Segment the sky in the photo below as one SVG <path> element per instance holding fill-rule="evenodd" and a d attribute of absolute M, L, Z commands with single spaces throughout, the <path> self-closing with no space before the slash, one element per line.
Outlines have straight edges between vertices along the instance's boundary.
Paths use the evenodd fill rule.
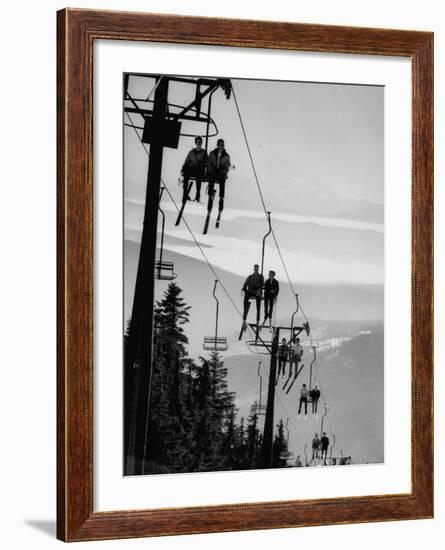
<path fill-rule="evenodd" d="M 310 356 L 312 342 L 320 348 L 333 346 L 329 361 L 320 365 L 333 416 L 344 427 L 339 442 L 360 461 L 382 461 L 382 416 L 375 413 L 375 401 L 382 398 L 383 340 L 378 338 L 378 350 L 360 340 L 353 365 L 343 351 L 337 358 L 336 343 L 345 323 L 353 323 L 353 331 L 383 320 L 384 288 L 384 91 L 382 87 L 294 82 L 236 80 L 232 81 L 262 193 L 289 277 L 311 323 L 311 341 L 303 335 L 302 346 Z M 188 203 L 184 215 L 193 237 L 183 222 L 175 228 L 175 221 L 182 194 L 178 181 L 183 160 L 193 145 L 193 138 L 181 137 L 178 149 L 164 149 L 162 176 L 166 187 L 161 203 L 166 217 L 164 259 L 174 262 L 178 285 L 182 288 L 185 301 L 191 306 L 189 323 L 185 328 L 189 343 L 187 353 L 196 360 L 205 353 L 202 348 L 203 336 L 214 334 L 215 304 L 212 295 L 215 273 L 224 285 L 216 287 L 220 302 L 219 335 L 228 337 L 229 349 L 224 354 L 231 389 L 236 391 L 239 415 L 247 415 L 252 401 L 256 398 L 258 358 L 238 336 L 241 321 L 242 297 L 241 288 L 254 263 L 260 263 L 262 239 L 268 227 L 234 101 L 218 91 L 213 95 L 212 114 L 219 134 L 210 139 L 210 150 L 215 147 L 217 138 L 223 137 L 233 165 L 227 182 L 225 206 L 220 229 L 215 228 L 215 211 L 207 235 L 202 234 L 206 211 L 206 194 L 202 204 Z M 149 160 L 133 128 L 125 126 L 124 134 L 124 320 L 128 319 L 131 311 L 139 250 Z M 275 309 L 276 319 L 286 325 L 295 309 L 295 299 L 275 243 L 269 236 L 265 251 L 265 272 L 274 268 L 281 289 Z M 279 392 L 276 414 L 291 417 L 291 449 L 300 454 L 317 422 L 298 423 L 295 419 L 295 395 Z M 189 87 L 171 83 L 169 90 L 169 103 L 186 106 L 194 98 Z M 130 93 L 135 97 L 146 98 L 155 82 L 149 79 L 135 79 L 130 85 Z M 183 123 L 182 132 L 198 135 L 205 134 L 204 124 Z M 155 296 L 159 301 L 167 287 L 167 281 L 155 281 Z M 348 384 L 347 392 L 359 395 L 357 403 L 343 399 Z M 300 309 L 294 322 L 299 324 L 304 320 Z M 132 114 L 133 122 L 142 126 L 142 119 Z M 212 267 L 212 271 L 203 258 L 202 251 Z M 366 442 L 359 437 L 366 432 Z"/>
<path fill-rule="evenodd" d="M 232 81 L 242 116 L 260 184 L 292 280 L 298 282 L 321 284 L 349 283 L 356 284 L 383 284 L 383 87 L 370 86 L 243 80 Z M 217 138 L 223 137 L 233 165 L 228 181 L 222 229 L 202 236 L 205 205 L 187 204 L 186 218 L 200 243 L 207 246 L 211 262 L 244 276 L 258 259 L 263 234 L 267 231 L 267 225 L 233 99 L 227 100 L 221 90 L 214 94 L 212 114 L 219 131 Z M 146 154 L 132 128 L 125 127 L 125 237 L 131 240 L 140 240 L 148 161 Z M 180 204 L 181 191 L 177 182 L 183 161 L 194 140 L 186 137 L 180 139 L 179 149 L 164 149 L 163 178 L 175 201 Z M 166 248 L 199 259 L 200 253 L 183 224 L 176 229 L 172 223 L 166 223 Z M 192 86 L 170 83 L 169 102 L 186 105 L 192 98 Z M 155 81 L 135 78 L 129 85 L 133 97 L 146 97 Z M 280 261 L 273 243 L 268 242 L 268 262 L 278 271 Z M 182 132 L 205 133 L 204 124 L 184 122 Z M 165 192 L 162 207 L 172 220 L 177 209 Z M 216 137 L 210 139 L 210 149 L 215 146 Z M 138 116 L 133 114 L 133 122 L 140 124 Z"/>

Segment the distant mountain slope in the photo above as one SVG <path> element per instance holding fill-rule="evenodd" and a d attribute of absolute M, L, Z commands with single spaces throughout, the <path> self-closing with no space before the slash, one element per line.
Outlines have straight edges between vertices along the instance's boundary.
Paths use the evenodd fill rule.
<path fill-rule="evenodd" d="M 313 373 L 313 384 L 317 383 L 321 387 L 323 396 L 329 407 L 328 420 L 323 424 L 332 442 L 332 435 L 336 434 L 336 446 L 334 454 L 342 449 L 346 455 L 352 455 L 354 463 L 383 462 L 383 382 L 384 378 L 383 341 L 383 326 L 374 325 L 345 341 L 318 354 L 316 366 Z M 260 357 L 253 355 L 227 356 L 224 363 L 228 367 L 230 388 L 236 392 L 241 416 L 247 416 L 251 405 L 259 396 L 259 379 L 257 375 L 258 361 L 262 358 L 264 362 L 261 371 L 263 378 L 263 390 L 262 403 L 266 404 L 269 363 L 269 357 Z M 275 419 L 290 417 L 290 447 L 296 454 L 303 454 L 305 442 L 310 449 L 310 442 L 315 431 L 319 433 L 322 414 L 316 420 L 310 413 L 307 420 L 297 418 L 298 398 L 298 391 L 302 383 L 309 384 L 309 369 L 310 349 L 306 348 L 306 366 L 289 395 L 282 391 L 282 381 L 278 384 L 275 412 Z"/>
<path fill-rule="evenodd" d="M 381 462 L 383 458 L 383 328 L 381 322 L 371 320 L 382 317 L 383 291 L 381 287 L 314 287 L 299 287 L 306 312 L 310 320 L 314 341 L 319 349 L 317 366 L 324 395 L 331 409 L 329 416 L 337 439 L 336 453 L 343 449 L 346 455 L 352 454 L 354 462 Z M 259 360 L 263 360 L 263 405 L 266 398 L 268 357 L 251 354 L 243 341 L 237 339 L 241 320 L 232 305 L 219 289 L 218 294 L 221 298 L 220 335 L 227 335 L 231 346 L 225 357 L 225 363 L 228 368 L 230 388 L 236 392 L 241 415 L 248 415 L 251 404 L 258 398 L 259 380 L 257 373 Z M 202 349 L 202 338 L 214 330 L 214 301 L 211 294 L 214 278 L 204 262 L 169 252 L 165 258 L 175 262 L 175 270 L 178 274 L 176 281 L 183 289 L 186 302 L 191 305 L 191 322 L 185 329 L 190 341 L 189 352 L 193 358 L 205 353 Z M 297 391 L 302 382 L 308 382 L 308 369 L 306 367 L 293 390 L 288 396 L 278 387 L 276 405 L 276 419 L 290 417 L 290 448 L 302 455 L 305 442 L 309 444 L 314 432 L 320 430 L 321 414 L 316 421 L 310 414 L 308 420 L 296 418 L 298 403 Z M 130 316 L 139 247 L 135 242 L 125 241 L 124 253 L 125 285 L 125 317 Z M 241 288 L 243 279 L 226 271 L 218 270 L 218 274 L 238 307 L 242 308 Z M 295 305 L 288 286 L 282 283 L 278 316 L 283 324 L 288 322 Z M 169 283 L 156 280 L 156 295 L 159 299 Z M 310 352 L 309 341 L 305 338 L 306 358 Z M 328 424 L 330 438 L 332 433 Z"/>
<path fill-rule="evenodd" d="M 383 315 L 383 287 L 379 285 L 348 286 L 344 285 L 326 286 L 317 286 L 299 285 L 298 290 L 306 313 L 311 321 L 311 325 L 315 328 L 314 318 L 350 321 L 369 319 L 381 319 Z M 192 306 L 191 315 L 191 322 L 186 329 L 190 342 L 190 354 L 195 357 L 202 352 L 201 344 L 204 335 L 211 335 L 214 328 L 215 302 L 212 296 L 214 276 L 204 261 L 199 261 L 183 255 L 167 251 L 164 258 L 174 262 L 178 277 L 176 281 L 184 292 L 183 296 L 187 303 Z M 124 318 L 128 319 L 131 312 L 139 249 L 139 243 L 126 240 L 124 244 Z M 220 335 L 227 335 L 235 345 L 241 322 L 240 316 L 219 286 L 218 293 L 220 300 Z M 241 288 L 243 283 L 243 278 L 221 269 L 215 269 L 239 310 L 242 310 Z M 278 317 L 287 323 L 295 307 L 295 302 L 288 284 L 280 280 L 281 288 L 278 304 Z M 161 297 L 168 284 L 164 281 L 156 281 L 155 288 L 157 299 Z M 254 314 L 253 307 L 249 317 L 253 321 Z"/>

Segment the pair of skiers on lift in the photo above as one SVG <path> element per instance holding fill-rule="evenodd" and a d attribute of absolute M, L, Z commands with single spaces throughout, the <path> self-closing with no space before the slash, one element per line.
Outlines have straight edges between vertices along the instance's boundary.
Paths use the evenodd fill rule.
<path fill-rule="evenodd" d="M 254 264 L 253 273 L 246 278 L 241 291 L 244 292 L 243 311 L 243 324 L 246 324 L 247 317 L 250 306 L 250 300 L 255 300 L 256 304 L 257 324 L 259 324 L 261 309 L 261 299 L 264 297 L 264 319 L 263 324 L 272 319 L 274 303 L 279 293 L 279 284 L 275 277 L 276 273 L 272 270 L 269 271 L 269 276 L 266 282 L 264 282 L 264 277 L 259 271 L 259 264 Z M 264 296 L 263 295 L 264 288 Z"/>
<path fill-rule="evenodd" d="M 219 182 L 219 192 L 220 210 L 223 210 L 225 191 L 225 184 L 230 167 L 230 157 L 225 148 L 224 139 L 218 139 L 216 148 L 210 152 L 208 156 L 202 146 L 203 142 L 202 137 L 198 136 L 195 139 L 195 148 L 189 152 L 183 164 L 181 172 L 183 176 L 183 195 L 182 199 L 183 203 L 190 199 L 189 194 L 191 190 L 191 180 L 195 179 L 196 187 L 195 201 L 200 202 L 201 189 L 201 185 L 204 178 L 208 180 L 208 190 L 209 196 L 212 196 L 215 190 L 215 183 Z"/>
<path fill-rule="evenodd" d="M 307 418 L 307 408 L 309 397 L 311 400 L 312 410 L 312 414 L 315 414 L 317 418 L 318 410 L 318 404 L 321 394 L 321 392 L 316 384 L 313 389 L 309 390 L 305 384 L 303 384 L 300 390 L 299 404 L 298 413 L 298 417 L 300 417 L 302 410 L 303 404 L 305 409 L 305 415 Z"/>
<path fill-rule="evenodd" d="M 321 437 L 318 436 L 318 433 L 316 433 L 312 441 L 312 462 L 316 459 L 320 458 L 326 462 L 328 450 L 330 442 L 326 432 L 323 432 Z M 320 455 L 320 450 L 321 452 L 321 458 Z"/>

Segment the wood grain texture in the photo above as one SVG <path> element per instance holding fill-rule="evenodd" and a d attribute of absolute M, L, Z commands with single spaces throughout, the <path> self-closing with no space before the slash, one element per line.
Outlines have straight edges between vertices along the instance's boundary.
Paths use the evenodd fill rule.
<path fill-rule="evenodd" d="M 58 412 L 57 537 L 65 541 L 106 539 L 346 523 L 428 518 L 433 516 L 433 66 L 433 34 L 424 32 L 190 17 L 69 9 L 58 12 L 57 98 L 58 246 Z M 412 418 L 412 491 L 408 494 L 260 503 L 174 509 L 107 512 L 93 512 L 93 482 L 92 461 L 93 439 L 93 321 L 93 251 L 92 80 L 93 42 L 97 39 L 148 41 L 326 52 L 339 52 L 410 57 L 412 62 Z"/>

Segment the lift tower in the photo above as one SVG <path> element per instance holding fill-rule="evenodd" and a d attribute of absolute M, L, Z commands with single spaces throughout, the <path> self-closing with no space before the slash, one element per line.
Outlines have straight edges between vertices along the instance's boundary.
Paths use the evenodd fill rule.
<path fill-rule="evenodd" d="M 270 355 L 270 361 L 267 402 L 261 451 L 261 468 L 271 468 L 273 464 L 274 417 L 276 385 L 277 361 L 280 339 L 280 334 L 285 333 L 289 335 L 290 340 L 299 336 L 304 330 L 308 336 L 310 333 L 310 327 L 308 321 L 300 326 L 293 326 L 293 318 L 291 326 L 277 326 L 273 328 L 273 334 L 272 341 L 264 341 L 261 337 L 260 332 L 256 324 L 248 323 L 255 335 L 255 340 L 248 341 L 247 344 L 251 351 L 256 351 L 265 355 Z M 295 366 L 295 370 L 292 378 L 292 385 L 304 368 L 304 363 L 301 367 Z"/>
<path fill-rule="evenodd" d="M 208 111 L 203 113 L 202 106 L 203 99 L 219 87 L 223 89 L 228 100 L 231 93 L 231 83 L 228 79 L 186 78 L 160 75 L 126 74 L 124 80 L 125 113 L 139 115 L 143 121 L 141 141 L 150 144 L 150 149 L 143 225 L 132 312 L 127 343 L 125 351 L 125 396 L 124 400 L 125 430 L 124 436 L 125 474 L 143 474 L 147 448 L 147 431 L 150 401 L 154 296 L 154 279 L 158 212 L 164 147 L 177 148 L 181 132 L 181 121 L 186 120 L 205 123 L 207 127 L 210 120 L 210 102 L 208 102 Z M 171 106 L 168 101 L 169 85 L 172 81 L 194 86 L 193 100 L 186 106 Z M 133 98 L 129 90 L 132 77 L 156 79 L 154 100 Z M 147 103 L 150 108 L 140 107 L 143 102 Z"/>

